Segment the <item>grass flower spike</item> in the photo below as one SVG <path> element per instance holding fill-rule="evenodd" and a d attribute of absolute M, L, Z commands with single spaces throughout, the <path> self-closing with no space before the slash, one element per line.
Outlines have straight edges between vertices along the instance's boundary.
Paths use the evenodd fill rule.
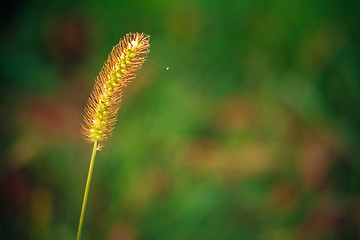
<path fill-rule="evenodd" d="M 95 83 L 94 89 L 90 97 L 87 105 L 85 109 L 84 124 L 82 124 L 84 135 L 89 142 L 93 143 L 93 148 L 83 201 L 80 218 L 77 236 L 77 240 L 81 239 L 81 233 L 92 175 L 96 152 L 102 146 L 104 141 L 110 136 L 113 130 L 118 110 L 121 102 L 123 90 L 136 76 L 136 72 L 141 67 L 145 60 L 146 56 L 149 51 L 149 36 L 142 33 L 129 33 L 114 47 L 110 53 L 108 58 L 100 72 Z"/>
<path fill-rule="evenodd" d="M 129 82 L 134 79 L 137 71 L 142 65 L 149 50 L 149 36 L 137 33 L 135 34 L 129 33 L 114 47 L 109 56 L 96 81 L 95 86 L 85 110 L 85 123 L 83 126 L 83 132 L 86 138 L 91 142 L 97 142 L 100 144 L 111 135 L 121 100 L 123 91 Z"/>

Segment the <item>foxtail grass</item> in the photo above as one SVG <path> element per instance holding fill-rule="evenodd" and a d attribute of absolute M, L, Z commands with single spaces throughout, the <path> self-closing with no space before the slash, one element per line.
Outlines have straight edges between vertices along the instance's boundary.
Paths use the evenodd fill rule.
<path fill-rule="evenodd" d="M 104 146 L 104 142 L 112 134 L 117 115 L 122 99 L 123 92 L 125 88 L 131 81 L 135 79 L 137 72 L 141 67 L 144 62 L 149 51 L 149 36 L 142 33 L 129 33 L 114 47 L 110 53 L 108 58 L 96 79 L 94 88 L 91 94 L 85 109 L 84 121 L 82 125 L 84 137 L 93 144 L 93 148 L 90 163 L 83 200 L 77 236 L 77 240 L 80 240 L 90 186 L 94 164 L 96 152 Z"/>

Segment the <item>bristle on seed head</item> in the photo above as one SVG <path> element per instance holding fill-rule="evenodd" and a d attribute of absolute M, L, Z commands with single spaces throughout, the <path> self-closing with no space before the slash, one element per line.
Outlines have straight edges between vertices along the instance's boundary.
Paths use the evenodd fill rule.
<path fill-rule="evenodd" d="M 116 119 L 117 112 L 120 106 L 123 90 L 136 76 L 137 70 L 140 69 L 145 60 L 146 56 L 149 51 L 149 36 L 142 33 L 128 33 L 111 51 L 108 58 L 100 72 L 96 80 L 95 85 L 85 109 L 84 122 L 82 125 L 85 138 L 90 142 L 98 142 L 101 146 L 103 141 L 107 139 L 112 133 Z"/>

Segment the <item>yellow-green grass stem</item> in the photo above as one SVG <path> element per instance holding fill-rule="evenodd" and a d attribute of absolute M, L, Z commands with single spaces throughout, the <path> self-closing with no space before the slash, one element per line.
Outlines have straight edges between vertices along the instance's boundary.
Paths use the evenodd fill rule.
<path fill-rule="evenodd" d="M 97 148 L 97 141 L 95 141 L 93 147 L 93 149 L 90 163 L 85 190 L 84 196 L 83 199 L 82 207 L 79 224 L 77 236 L 76 240 L 80 240 L 81 236 L 81 234 L 86 208 L 88 196 L 92 175 L 94 164 Z"/>

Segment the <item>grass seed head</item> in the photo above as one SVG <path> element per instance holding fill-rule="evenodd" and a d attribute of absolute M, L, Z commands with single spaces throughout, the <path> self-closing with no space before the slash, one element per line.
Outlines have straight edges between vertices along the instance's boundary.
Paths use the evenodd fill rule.
<path fill-rule="evenodd" d="M 100 72 L 96 80 L 95 85 L 87 104 L 85 111 L 83 127 L 83 133 L 86 139 L 90 142 L 98 142 L 100 146 L 112 133 L 116 119 L 117 113 L 121 103 L 123 90 L 136 76 L 137 70 L 140 69 L 145 60 L 146 56 L 149 51 L 149 36 L 142 33 L 129 33 L 114 47 L 110 53 L 108 58 Z"/>

